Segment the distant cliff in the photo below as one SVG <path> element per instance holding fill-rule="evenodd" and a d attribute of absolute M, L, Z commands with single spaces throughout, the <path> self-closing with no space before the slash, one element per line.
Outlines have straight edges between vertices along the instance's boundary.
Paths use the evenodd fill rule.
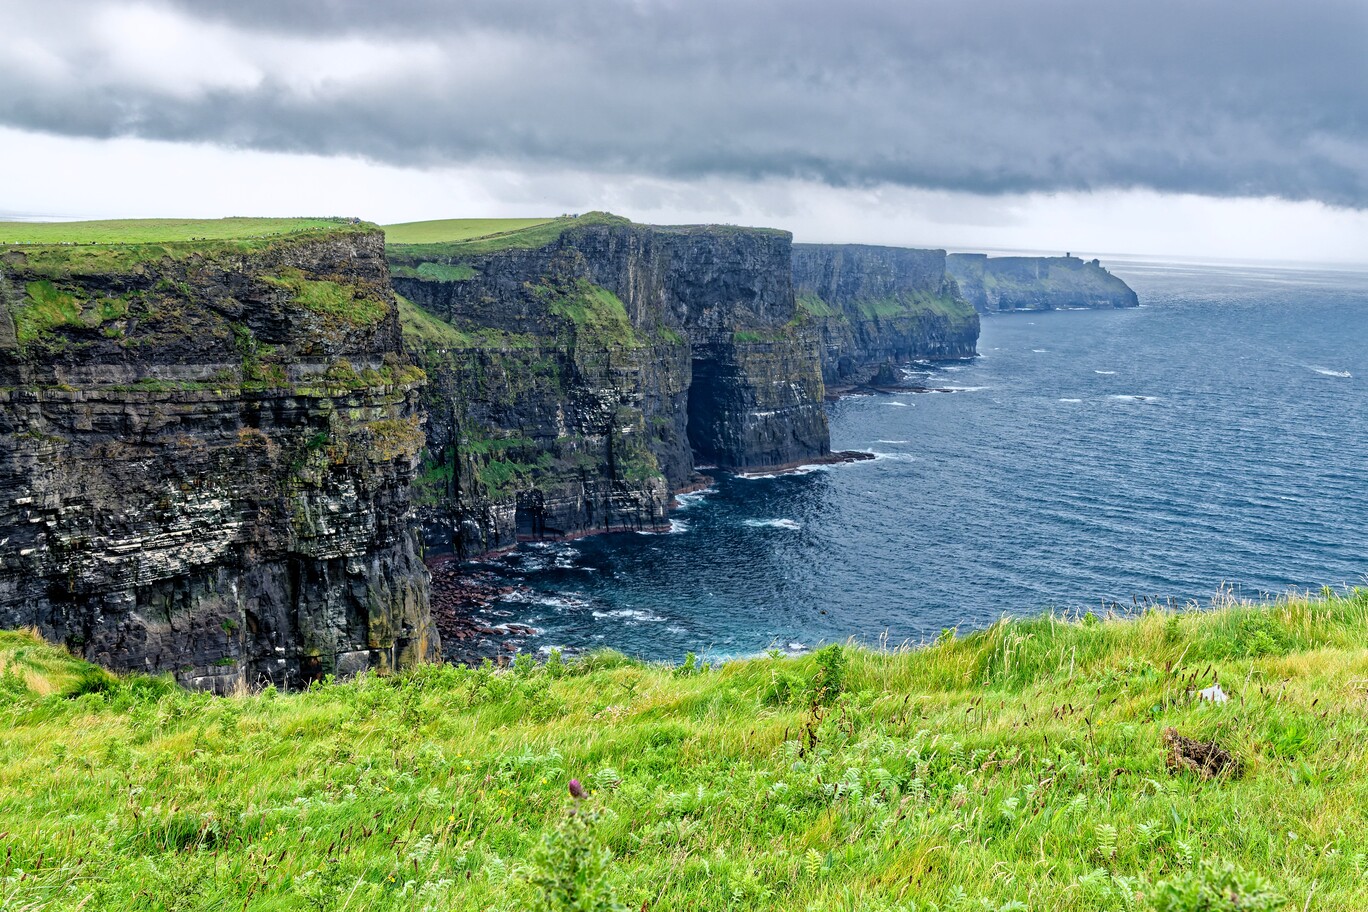
<path fill-rule="evenodd" d="M 988 257 L 982 254 L 953 254 L 947 257 L 947 270 L 956 280 L 962 293 L 981 312 L 1083 308 L 1117 308 L 1138 306 L 1138 298 L 1125 282 L 1108 272 L 1097 260 L 1085 261 L 1076 257 Z"/>
<path fill-rule="evenodd" d="M 696 465 L 752 470 L 800 463 L 830 452 L 817 347 L 802 325 L 793 295 L 790 236 L 785 232 L 724 226 L 654 227 L 598 213 L 499 232 L 497 223 L 452 230 L 451 239 L 388 245 L 396 290 L 406 299 L 406 337 L 432 380 L 427 390 L 428 444 L 418 493 L 429 547 L 472 555 L 526 538 L 570 536 L 604 530 L 665 528 L 673 490 L 691 483 Z"/>
<path fill-rule="evenodd" d="M 820 338 L 823 375 L 828 384 L 866 383 L 877 374 L 892 374 L 887 365 L 919 359 L 965 358 L 974 356 L 980 327 L 977 313 L 960 295 L 954 280 L 947 275 L 945 251 L 875 246 L 794 244 L 793 273 L 798 305 Z"/>
<path fill-rule="evenodd" d="M 378 229 L 340 221 L 322 228 L 229 241 L 0 245 L 0 627 L 33 626 L 81 655 L 116 669 L 174 673 L 185 684 L 220 690 L 266 680 L 289 686 L 326 674 L 392 666 L 437 654 L 428 607 L 428 579 L 410 523 L 410 488 L 423 438 L 417 406 L 423 375 L 405 355 Z"/>

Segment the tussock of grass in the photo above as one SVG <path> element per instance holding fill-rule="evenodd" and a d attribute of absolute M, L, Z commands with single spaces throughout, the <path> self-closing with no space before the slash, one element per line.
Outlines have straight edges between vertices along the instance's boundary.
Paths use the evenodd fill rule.
<path fill-rule="evenodd" d="M 182 693 L 155 679 L 131 678 L 71 699 L 59 683 L 44 697 L 6 677 L 0 709 L 0 832 L 6 832 L 0 906 L 20 909 L 147 908 L 208 909 L 607 909 L 615 898 L 628 909 L 939 910 L 1348 910 L 1368 908 L 1368 590 L 1261 606 L 1223 603 L 1206 613 L 1149 612 L 1135 620 L 1013 620 L 923 649 L 880 653 L 839 646 L 800 658 L 765 657 L 708 668 L 646 666 L 609 653 L 539 666 L 522 657 L 511 671 L 432 666 L 398 676 L 319 686 L 308 692 L 216 698 Z M 1207 781 L 1168 772 L 1160 734 L 1166 726 L 1228 747 L 1246 767 L 1242 778 Z M 0 639 L 8 668 L 19 650 L 71 668 L 80 665 L 20 634 Z M 1190 694 L 1218 678 L 1231 701 L 1213 705 Z M 573 776 L 589 793 L 578 805 L 565 790 Z"/>

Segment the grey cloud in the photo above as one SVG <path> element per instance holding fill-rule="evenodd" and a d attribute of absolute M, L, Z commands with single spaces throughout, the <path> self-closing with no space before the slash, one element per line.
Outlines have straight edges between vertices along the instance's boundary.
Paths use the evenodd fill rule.
<path fill-rule="evenodd" d="M 0 124 L 96 138 L 127 135 L 265 149 L 347 155 L 418 167 L 473 163 L 631 173 L 663 177 L 802 178 L 840 186 L 895 185 L 986 193 L 1131 188 L 1221 196 L 1276 196 L 1368 208 L 1368 6 L 1356 0 L 1101 3 L 1097 0 L 965 0 L 952 4 L 755 0 L 449 3 L 430 0 L 379 3 L 357 0 L 185 2 L 164 7 L 241 32 L 240 40 L 349 38 L 439 48 L 437 68 L 416 79 L 408 72 L 366 83 L 299 87 L 278 73 L 249 88 L 186 94 L 157 86 L 133 88 L 103 71 L 100 59 L 83 59 L 80 82 L 45 79 L 0 57 Z M 494 39 L 507 53 L 483 74 L 465 65 Z"/>

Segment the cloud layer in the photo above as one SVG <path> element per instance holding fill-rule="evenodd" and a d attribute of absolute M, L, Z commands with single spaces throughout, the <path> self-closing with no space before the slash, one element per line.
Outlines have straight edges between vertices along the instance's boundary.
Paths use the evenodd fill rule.
<path fill-rule="evenodd" d="M 845 187 L 895 186 L 983 194 L 1141 189 L 1212 196 L 1270 196 L 1368 208 L 1368 6 L 1358 0 L 1104 3 L 1099 0 L 963 0 L 950 4 L 790 0 L 618 0 L 449 3 L 444 0 L 258 0 L 104 3 L 51 0 L 6 11 L 6 47 L 0 58 L 0 125 L 81 137 L 132 136 L 264 150 L 361 157 L 392 165 L 571 169 L 669 179 L 796 180 Z"/>

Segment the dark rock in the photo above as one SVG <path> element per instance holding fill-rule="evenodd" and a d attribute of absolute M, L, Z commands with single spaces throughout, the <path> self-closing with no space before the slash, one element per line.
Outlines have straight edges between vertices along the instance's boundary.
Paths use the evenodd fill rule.
<path fill-rule="evenodd" d="M 26 313 L 26 331 L 0 339 L 0 627 L 33 626 L 82 656 L 118 670 L 173 673 L 185 684 L 221 689 L 266 681 L 290 686 L 324 674 L 394 666 L 436 655 L 439 643 L 428 612 L 428 577 L 410 521 L 410 488 L 422 439 L 417 393 L 423 379 L 404 354 L 379 231 L 349 230 L 304 235 L 244 249 L 183 250 L 121 266 L 52 269 L 41 248 L 6 254 L 5 320 Z M 81 308 L 81 318 L 54 326 L 36 322 L 15 290 L 47 284 Z M 318 293 L 334 312 L 319 309 L 300 289 Z"/>
<path fill-rule="evenodd" d="M 796 296 L 806 324 L 815 333 L 820 344 L 824 379 L 830 385 L 851 386 L 872 383 L 886 387 L 898 383 L 894 365 L 920 359 L 939 360 L 974 357 L 979 331 L 978 315 L 960 295 L 954 280 L 947 276 L 945 251 L 861 245 L 830 245 L 798 244 L 794 246 L 793 270 Z"/>
<path fill-rule="evenodd" d="M 397 289 L 416 306 L 414 321 L 438 317 L 453 332 L 408 337 L 427 368 L 428 446 L 419 494 L 429 550 L 472 556 L 527 539 L 572 537 L 599 531 L 665 529 L 673 491 L 692 483 L 695 460 L 733 471 L 821 458 L 830 450 L 816 344 L 797 324 L 791 277 L 791 238 L 784 232 L 716 226 L 667 228 L 585 220 L 542 246 L 466 252 L 391 246 Z M 446 268 L 452 278 L 419 274 L 424 263 Z"/>

